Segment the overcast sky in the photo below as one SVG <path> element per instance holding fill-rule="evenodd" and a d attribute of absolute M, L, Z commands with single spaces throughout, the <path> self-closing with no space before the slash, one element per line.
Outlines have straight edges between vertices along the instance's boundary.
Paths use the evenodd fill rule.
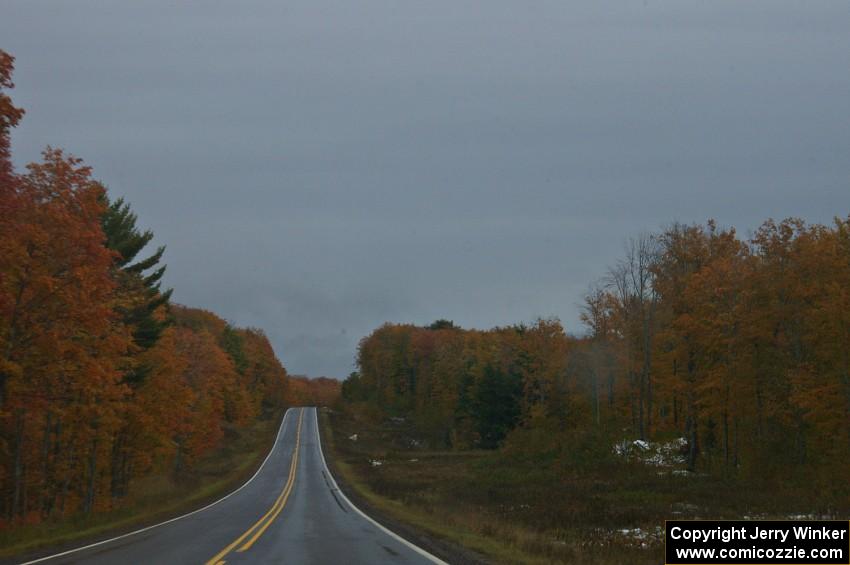
<path fill-rule="evenodd" d="M 47 143 L 86 159 L 114 196 L 124 196 L 167 249 L 167 282 L 179 303 L 210 309 L 236 324 L 264 328 L 289 372 L 342 377 L 352 370 L 358 340 L 385 321 L 425 323 L 445 316 L 466 327 L 487 327 L 557 315 L 570 331 L 580 331 L 577 306 L 588 286 L 621 256 L 625 238 L 677 221 L 699 223 L 711 217 L 746 234 L 767 218 L 795 215 L 817 223 L 850 213 L 850 3 L 844 1 L 656 2 L 300 0 L 271 2 L 52 2 L 3 0 L 0 10 L 0 47 L 17 57 L 15 101 L 28 112 L 13 138 L 16 163 L 34 160 Z"/>

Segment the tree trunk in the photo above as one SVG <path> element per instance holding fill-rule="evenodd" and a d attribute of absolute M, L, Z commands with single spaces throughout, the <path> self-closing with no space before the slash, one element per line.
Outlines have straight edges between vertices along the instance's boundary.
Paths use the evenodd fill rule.
<path fill-rule="evenodd" d="M 30 271 L 28 266 L 25 273 L 26 278 L 20 282 L 16 295 L 15 301 L 9 321 L 6 339 L 6 347 L 3 353 L 5 362 L 11 361 L 14 352 L 17 339 L 17 330 L 18 324 L 17 320 L 19 315 L 24 292 L 28 285 L 28 279 Z M 0 370 L 0 410 L 5 405 L 6 381 L 9 375 L 4 371 Z"/>
<path fill-rule="evenodd" d="M 593 398 L 592 398 L 594 410 L 594 414 L 595 424 L 599 427 L 600 421 L 600 409 L 598 380 L 596 371 L 591 368 L 592 394 Z"/>
<path fill-rule="evenodd" d="M 688 416 L 686 427 L 688 437 L 689 445 L 687 460 L 687 467 L 690 472 L 695 470 L 697 458 L 699 453 L 698 440 L 697 419 L 693 416 Z"/>
<path fill-rule="evenodd" d="M 50 470 L 50 457 L 51 445 L 50 438 L 52 430 L 52 413 L 48 410 L 45 415 L 45 419 L 41 455 L 42 462 L 41 475 L 41 511 L 43 516 L 47 515 L 49 493 L 50 491 L 50 482 L 49 478 Z"/>
<path fill-rule="evenodd" d="M 93 510 L 94 506 L 97 468 L 97 453 L 98 439 L 96 435 L 92 442 L 92 444 L 89 458 L 88 479 L 87 491 L 85 499 L 84 512 L 89 515 Z"/>
<path fill-rule="evenodd" d="M 699 455 L 698 434 L 698 423 L 696 407 L 695 391 L 694 391 L 696 379 L 696 363 L 693 350 L 689 347 L 688 352 L 688 360 L 687 369 L 689 388 L 687 392 L 687 414 L 686 429 L 688 434 L 689 447 L 687 461 L 688 470 L 693 471 L 695 468 L 697 459 Z"/>
<path fill-rule="evenodd" d="M 59 507 L 60 516 L 65 517 L 67 496 L 71 485 L 71 473 L 66 471 L 60 494 Z M 75 466 L 75 451 L 73 441 L 68 451 L 68 469 L 73 469 Z"/>
<path fill-rule="evenodd" d="M 629 371 L 629 380 L 632 392 L 630 395 L 630 402 L 632 425 L 633 433 L 639 433 L 641 428 L 638 422 L 639 411 L 637 405 L 637 400 L 639 399 L 639 395 L 635 394 L 637 386 L 637 377 L 633 371 Z"/>
<path fill-rule="evenodd" d="M 639 413 L 638 419 L 639 425 L 639 436 L 641 440 L 646 440 L 645 405 L 646 400 L 645 395 L 645 384 L 643 376 L 642 372 L 639 381 L 638 409 Z"/>
<path fill-rule="evenodd" d="M 24 474 L 23 450 L 25 423 L 25 410 L 21 409 L 15 410 L 14 426 L 15 432 L 14 445 L 15 443 L 13 470 L 13 494 L 12 503 L 10 507 L 10 518 L 16 517 L 20 515 L 22 511 L 22 501 Z"/>
<path fill-rule="evenodd" d="M 805 422 L 801 413 L 798 409 L 795 414 L 796 424 L 795 443 L 796 457 L 798 464 L 805 464 L 807 459 L 807 452 L 806 429 Z"/>
<path fill-rule="evenodd" d="M 126 463 L 127 459 L 126 448 L 128 432 L 126 428 L 123 428 L 116 433 L 113 442 L 110 463 L 110 494 L 112 498 L 118 498 L 123 497 L 126 493 L 125 485 L 126 481 Z"/>
<path fill-rule="evenodd" d="M 737 471 L 739 464 L 739 436 L 738 432 L 739 430 L 738 419 L 736 415 L 733 420 L 734 428 L 734 434 L 733 439 L 734 443 L 733 456 L 733 465 L 735 470 Z"/>
<path fill-rule="evenodd" d="M 845 398 L 844 408 L 845 422 L 850 422 L 850 355 L 848 355 L 847 348 L 844 348 L 843 352 L 844 370 L 841 378 L 844 389 L 844 400 Z M 848 449 L 850 451 L 850 424 L 845 427 L 847 433 Z"/>
<path fill-rule="evenodd" d="M 728 473 L 729 462 L 730 458 L 729 423 L 728 422 L 728 410 L 724 408 L 722 415 L 723 434 L 724 466 L 724 476 Z"/>
<path fill-rule="evenodd" d="M 649 311 L 644 317 L 643 324 L 643 331 L 644 335 L 643 344 L 643 357 L 642 380 L 646 390 L 645 398 L 646 408 L 646 419 L 645 432 L 646 438 L 642 435 L 642 439 L 647 439 L 651 434 L 653 410 L 653 397 L 652 384 L 651 365 L 652 353 L 651 349 L 652 341 L 652 322 L 654 305 L 648 305 Z"/>

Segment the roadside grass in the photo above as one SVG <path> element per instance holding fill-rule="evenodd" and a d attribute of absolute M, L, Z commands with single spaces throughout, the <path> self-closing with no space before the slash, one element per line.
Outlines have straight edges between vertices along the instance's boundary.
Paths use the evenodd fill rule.
<path fill-rule="evenodd" d="M 437 451 L 403 446 L 415 444 L 416 434 L 410 426 L 391 422 L 375 423 L 346 411 L 323 411 L 321 419 L 327 446 L 344 481 L 376 509 L 428 533 L 476 551 L 494 562 L 505 563 L 654 564 L 663 562 L 663 531 L 665 519 L 740 518 L 746 516 L 783 517 L 803 509 L 817 509 L 816 495 L 794 483 L 780 485 L 756 481 L 734 481 L 698 474 L 682 477 L 666 469 L 612 457 L 609 443 L 604 451 L 588 457 L 545 454 L 536 456 L 530 451 Z"/>
<path fill-rule="evenodd" d="M 191 473 L 177 479 L 165 473 L 140 478 L 132 483 L 130 496 L 123 500 L 120 508 L 90 516 L 75 516 L 0 531 L 0 558 L 32 552 L 44 548 L 77 545 L 124 533 L 200 508 L 239 486 L 252 475 L 270 450 L 280 423 L 280 415 L 259 420 L 253 425 L 241 430 L 228 429 L 220 448 L 198 461 Z"/>
<path fill-rule="evenodd" d="M 545 508 L 527 505 L 528 485 L 545 483 L 545 477 L 530 475 L 527 468 L 510 468 L 495 462 L 493 453 L 484 451 L 442 451 L 387 449 L 387 445 L 397 444 L 394 438 L 405 432 L 395 426 L 366 424 L 340 412 L 325 412 L 322 416 L 326 449 L 331 451 L 341 478 L 371 505 L 398 520 L 409 524 L 430 534 L 476 551 L 492 561 L 502 563 L 659 563 L 661 553 L 630 546 L 615 547 L 584 536 L 582 532 L 563 527 L 538 529 L 522 516 L 541 511 L 546 520 Z M 359 434 L 356 442 L 347 438 L 354 433 Z M 371 461 L 382 461 L 381 466 L 373 466 Z"/>

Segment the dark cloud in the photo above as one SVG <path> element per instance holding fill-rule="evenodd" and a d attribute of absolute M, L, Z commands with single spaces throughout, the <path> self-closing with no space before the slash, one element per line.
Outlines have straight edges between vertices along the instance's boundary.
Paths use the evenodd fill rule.
<path fill-rule="evenodd" d="M 4 1 L 0 25 L 3 47 L 17 56 L 15 100 L 29 111 L 14 138 L 17 162 L 24 164 L 49 142 L 85 158 L 116 194 L 126 196 L 168 249 L 168 280 L 178 301 L 215 310 L 233 322 L 264 327 L 291 371 L 342 376 L 350 371 L 358 338 L 386 320 L 425 322 L 444 316 L 466 326 L 484 327 L 555 314 L 578 330 L 576 305 L 587 285 L 620 255 L 625 237 L 675 221 L 692 222 L 714 217 L 745 232 L 767 218 L 794 215 L 821 222 L 850 211 L 850 10 L 844 2 L 648 2 L 632 4 L 486 1 L 404 2 L 376 1 L 68 3 Z"/>

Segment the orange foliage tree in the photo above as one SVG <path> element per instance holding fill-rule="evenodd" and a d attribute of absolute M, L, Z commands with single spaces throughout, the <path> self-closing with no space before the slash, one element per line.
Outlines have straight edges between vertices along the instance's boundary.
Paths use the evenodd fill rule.
<path fill-rule="evenodd" d="M 342 397 L 378 418 L 399 417 L 411 420 L 420 435 L 434 446 L 497 447 L 515 430 L 545 430 L 550 446 L 558 442 L 559 434 L 596 430 L 621 439 L 623 434 L 644 439 L 685 437 L 687 467 L 726 476 L 785 477 L 792 474 L 827 484 L 850 472 L 850 272 L 850 219 L 836 219 L 832 225 L 809 225 L 798 219 L 765 222 L 748 241 L 740 238 L 734 229 L 721 229 L 711 220 L 705 225 L 674 225 L 660 233 L 630 240 L 625 257 L 586 296 L 581 318 L 589 332 L 579 339 L 566 336 L 557 320 L 483 331 L 463 330 L 444 320 L 426 327 L 386 324 L 361 341 L 358 356 L 359 371 L 343 382 Z"/>
<path fill-rule="evenodd" d="M 25 174 L 16 174 L 10 160 L 9 132 L 23 115 L 3 90 L 11 87 L 12 57 L 0 50 L 0 526 L 113 508 L 129 492 L 131 479 L 153 472 L 181 473 L 220 444 L 228 429 L 244 428 L 258 418 L 279 416 L 285 403 L 287 375 L 262 331 L 234 328 L 210 312 L 167 305 L 169 291 L 160 294 L 158 282 L 165 268 L 143 274 L 158 263 L 164 247 L 146 259 L 127 265 L 153 234 L 135 231 L 135 217 L 121 199 L 109 207 L 105 189 L 80 160 L 48 147 L 41 162 L 29 165 Z M 114 234 L 121 234 L 126 256 L 110 248 Z M 103 224 L 113 229 L 108 238 Z"/>

